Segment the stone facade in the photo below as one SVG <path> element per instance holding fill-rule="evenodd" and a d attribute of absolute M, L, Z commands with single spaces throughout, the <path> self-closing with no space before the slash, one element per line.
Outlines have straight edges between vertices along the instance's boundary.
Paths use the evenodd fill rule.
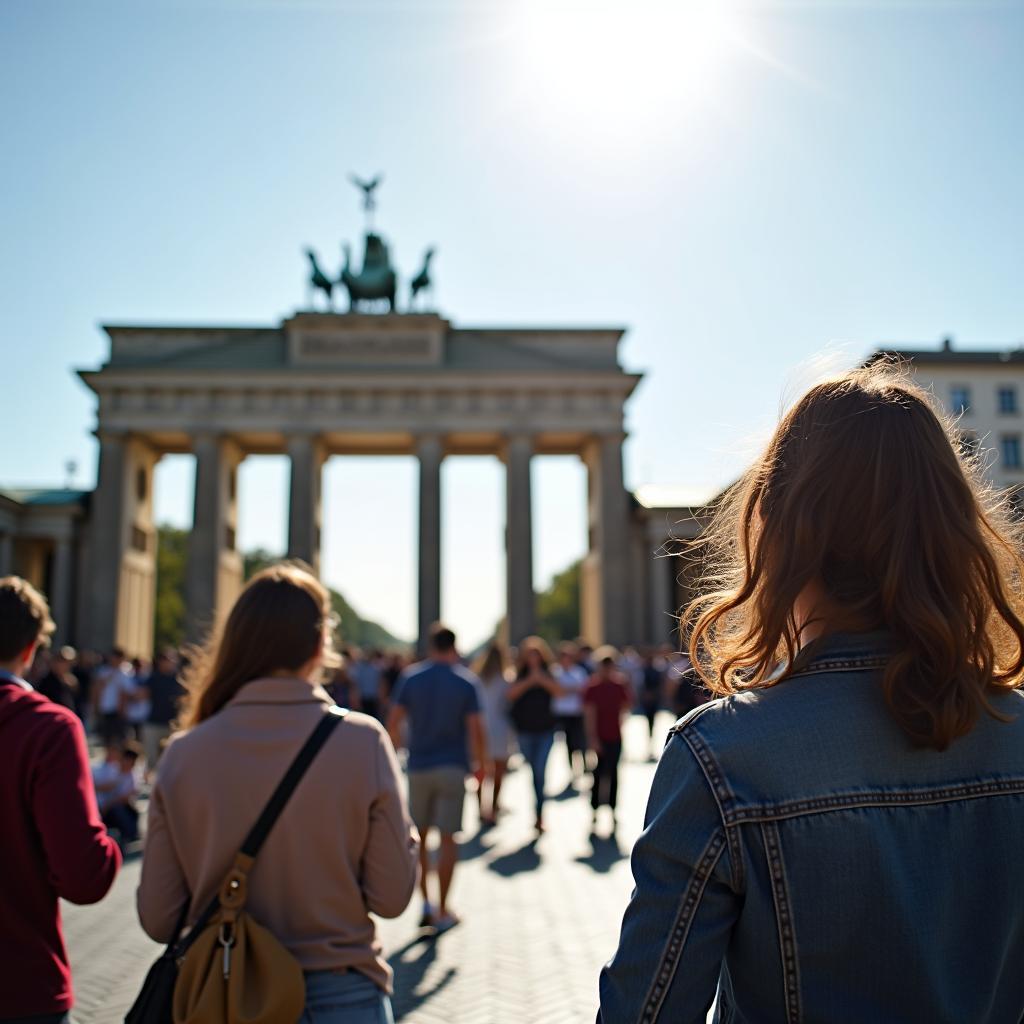
<path fill-rule="evenodd" d="M 88 618 L 79 625 L 80 643 L 103 650 L 117 643 L 133 653 L 151 653 L 156 550 L 152 508 L 152 470 L 163 453 L 192 452 L 196 458 L 195 512 L 187 571 L 189 629 L 196 639 L 226 611 L 241 583 L 241 561 L 235 547 L 235 473 L 248 454 L 283 453 L 290 458 L 288 554 L 319 568 L 321 477 L 324 460 L 334 454 L 414 454 L 419 464 L 419 638 L 440 612 L 441 463 L 447 454 L 497 454 L 507 467 L 507 522 L 508 634 L 516 642 L 534 629 L 530 465 L 536 454 L 577 454 L 588 468 L 590 548 L 584 563 L 583 632 L 594 642 L 637 642 L 635 591 L 638 584 L 634 563 L 636 507 L 623 485 L 624 404 L 641 378 L 618 365 L 619 328 L 464 329 L 432 314 L 385 315 L 298 313 L 274 329 L 109 326 L 110 360 L 100 369 L 79 372 L 98 399 L 99 470 L 91 520 Z"/>

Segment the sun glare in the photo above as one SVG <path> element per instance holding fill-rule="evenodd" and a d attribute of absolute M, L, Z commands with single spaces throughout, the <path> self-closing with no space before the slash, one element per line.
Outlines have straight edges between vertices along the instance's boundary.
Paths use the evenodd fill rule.
<path fill-rule="evenodd" d="M 609 122 L 654 125 L 668 116 L 703 101 L 720 86 L 721 71 L 738 39 L 737 15 L 731 0 L 593 0 L 584 3 L 567 0 L 531 0 L 519 8 L 524 20 L 522 28 L 526 38 L 522 52 L 531 93 L 554 116 L 592 127 Z"/>

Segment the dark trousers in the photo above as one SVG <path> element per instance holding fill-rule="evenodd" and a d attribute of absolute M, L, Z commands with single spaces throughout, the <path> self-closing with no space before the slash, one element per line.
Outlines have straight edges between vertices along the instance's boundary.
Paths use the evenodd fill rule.
<path fill-rule="evenodd" d="M 602 750 L 597 756 L 596 766 L 593 771 L 593 784 L 591 792 L 591 801 L 594 811 L 604 802 L 614 811 L 616 807 L 618 782 L 618 767 L 622 749 L 621 741 L 613 742 L 601 741 Z M 607 795 L 603 796 L 606 790 Z"/>
<path fill-rule="evenodd" d="M 138 811 L 132 806 L 125 804 L 119 804 L 105 810 L 102 815 L 102 821 L 109 830 L 118 832 L 123 843 L 134 842 L 138 837 Z"/>
<path fill-rule="evenodd" d="M 570 769 L 573 769 L 573 756 L 576 751 L 585 754 L 586 748 L 586 740 L 583 715 L 560 715 L 558 719 L 558 728 L 564 733 L 568 756 Z"/>
<path fill-rule="evenodd" d="M 106 746 L 120 744 L 125 739 L 126 723 L 118 712 L 103 713 L 98 722 L 98 730 L 102 743 Z"/>

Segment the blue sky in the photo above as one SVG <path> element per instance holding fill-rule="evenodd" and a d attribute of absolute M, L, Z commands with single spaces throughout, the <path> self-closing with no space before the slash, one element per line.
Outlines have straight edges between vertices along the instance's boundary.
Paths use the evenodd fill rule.
<path fill-rule="evenodd" d="M 292 0 L 175 0 L 124 3 L 6 0 L 0 7 L 0 195 L 0 276 L 8 422 L 20 425 L 0 458 L 0 483 L 61 482 L 66 459 L 77 460 L 80 486 L 95 480 L 94 403 L 70 371 L 100 364 L 106 348 L 99 321 L 274 323 L 305 302 L 303 245 L 312 244 L 333 267 L 341 239 L 357 239 L 362 215 L 346 173 L 385 171 L 377 220 L 406 275 L 416 272 L 423 248 L 436 243 L 436 303 L 456 324 L 626 324 L 623 363 L 648 375 L 628 406 L 627 481 L 712 490 L 739 472 L 792 393 L 821 362 L 851 363 L 880 343 L 931 344 L 949 332 L 963 345 L 1010 347 L 1024 341 L 1020 248 L 1024 224 L 1024 3 L 673 0 L 363 3 Z M 415 470 L 409 460 L 332 460 L 325 473 L 325 576 L 364 611 L 406 636 L 414 630 Z M 502 474 L 494 460 L 457 459 L 446 466 L 445 613 L 470 641 L 484 634 L 503 607 Z M 540 459 L 535 471 L 538 584 L 583 552 L 583 476 L 578 464 Z M 286 467 L 269 457 L 244 466 L 240 543 L 283 546 Z M 190 521 L 190 461 L 177 457 L 160 468 L 156 500 L 163 519 Z"/>

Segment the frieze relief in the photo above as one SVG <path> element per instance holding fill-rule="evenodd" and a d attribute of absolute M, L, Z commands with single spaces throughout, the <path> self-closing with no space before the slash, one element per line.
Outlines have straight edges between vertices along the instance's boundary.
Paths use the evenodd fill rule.
<path fill-rule="evenodd" d="M 485 389 L 457 390 L 449 388 L 414 389 L 406 388 L 287 388 L 273 387 L 198 389 L 115 388 L 100 396 L 103 415 L 116 414 L 130 418 L 135 414 L 148 423 L 165 416 L 222 415 L 228 418 L 246 416 L 295 418 L 302 415 L 325 416 L 344 414 L 390 416 L 394 417 L 452 415 L 473 420 L 509 415 L 591 416 L 596 413 L 614 415 L 622 406 L 621 394 L 610 391 L 531 391 L 524 389 Z"/>

